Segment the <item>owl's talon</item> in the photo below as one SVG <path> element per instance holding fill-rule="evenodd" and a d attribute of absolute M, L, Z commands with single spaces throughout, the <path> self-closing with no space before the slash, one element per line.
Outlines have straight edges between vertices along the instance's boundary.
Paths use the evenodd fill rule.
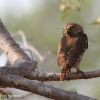
<path fill-rule="evenodd" d="M 64 79 L 60 78 L 60 81 L 64 81 Z"/>
<path fill-rule="evenodd" d="M 82 73 L 80 74 L 84 74 L 84 72 L 80 70 L 79 71 L 78 69 L 77 74 Z"/>
<path fill-rule="evenodd" d="M 65 77 L 64 79 L 64 76 L 61 75 L 60 77 L 60 81 L 64 81 Z"/>
<path fill-rule="evenodd" d="M 60 80 L 60 81 L 64 81 L 66 79 L 66 75 L 67 76 L 71 75 L 71 72 L 69 72 L 65 74 L 61 73 Z M 71 79 L 67 78 L 68 80 L 69 81 Z"/>
<path fill-rule="evenodd" d="M 78 69 L 77 74 L 82 74 L 82 76 L 86 79 L 84 72 L 80 70 L 79 71 Z"/>
<path fill-rule="evenodd" d="M 61 73 L 60 80 L 60 81 L 64 81 L 66 77 L 66 74 Z"/>

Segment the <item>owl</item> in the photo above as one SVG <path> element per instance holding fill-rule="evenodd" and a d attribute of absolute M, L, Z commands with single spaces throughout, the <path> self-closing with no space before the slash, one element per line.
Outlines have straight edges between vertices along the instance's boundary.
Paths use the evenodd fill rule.
<path fill-rule="evenodd" d="M 88 38 L 86 34 L 84 33 L 83 29 L 79 24 L 75 23 L 68 23 L 68 24 L 64 26 L 63 33 L 63 35 L 58 46 L 57 58 L 57 62 L 58 66 L 62 67 L 62 69 L 60 79 L 61 80 L 63 81 L 65 79 L 66 75 L 72 74 L 71 73 L 71 69 L 74 68 L 75 68 L 77 73 L 85 73 L 81 71 L 79 67 L 80 65 L 80 63 L 82 59 L 83 55 L 85 51 L 88 47 Z"/>

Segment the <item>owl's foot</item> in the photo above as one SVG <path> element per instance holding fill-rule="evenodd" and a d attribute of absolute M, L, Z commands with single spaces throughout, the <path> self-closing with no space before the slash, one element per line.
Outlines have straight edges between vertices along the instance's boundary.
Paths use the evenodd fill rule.
<path fill-rule="evenodd" d="M 71 72 L 66 72 L 68 73 L 61 73 L 60 77 L 60 81 L 64 81 L 66 79 L 66 75 L 67 76 L 71 75 Z M 71 80 L 67 78 L 69 80 L 67 81 Z"/>
<path fill-rule="evenodd" d="M 84 72 L 80 70 L 77 70 L 77 74 L 82 73 L 80 74 L 84 74 Z"/>
<path fill-rule="evenodd" d="M 82 75 L 85 79 L 85 75 L 83 71 L 79 70 L 77 70 L 77 74 L 82 74 Z"/>
<path fill-rule="evenodd" d="M 68 77 L 71 73 L 71 70 L 68 68 L 64 67 L 61 72 L 60 79 L 60 81 L 64 81 L 66 77 L 67 75 Z M 69 79 L 68 78 L 68 80 L 69 80 Z"/>
<path fill-rule="evenodd" d="M 60 81 L 64 81 L 66 77 L 66 74 L 62 73 L 61 73 L 60 77 Z"/>

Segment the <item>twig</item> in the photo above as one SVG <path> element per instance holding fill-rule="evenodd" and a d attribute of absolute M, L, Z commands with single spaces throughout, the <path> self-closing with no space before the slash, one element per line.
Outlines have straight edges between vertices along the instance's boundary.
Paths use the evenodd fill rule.
<path fill-rule="evenodd" d="M 47 55 L 42 56 L 38 50 L 33 46 L 30 46 L 27 41 L 25 34 L 23 31 L 19 31 L 18 34 L 21 35 L 23 43 L 25 47 L 26 48 L 27 48 L 33 51 L 35 55 L 39 58 L 40 62 L 43 62 L 46 57 L 52 52 L 49 51 L 45 54 Z"/>

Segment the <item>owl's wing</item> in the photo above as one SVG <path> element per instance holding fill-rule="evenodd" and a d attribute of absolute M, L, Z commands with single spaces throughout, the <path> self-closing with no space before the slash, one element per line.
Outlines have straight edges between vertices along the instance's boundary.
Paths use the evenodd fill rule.
<path fill-rule="evenodd" d="M 85 50 L 88 48 L 88 38 L 86 34 L 81 34 L 81 35 L 77 42 L 81 47 L 82 48 Z"/>
<path fill-rule="evenodd" d="M 88 38 L 86 34 L 83 35 L 83 36 L 85 40 L 86 50 L 88 47 Z"/>
<path fill-rule="evenodd" d="M 67 54 L 67 58 L 69 62 L 69 66 L 74 66 L 79 63 L 80 63 L 80 62 L 82 59 L 83 55 L 85 51 L 88 47 L 88 39 L 86 34 L 81 34 L 79 38 L 77 40 L 75 45 L 69 50 Z"/>

